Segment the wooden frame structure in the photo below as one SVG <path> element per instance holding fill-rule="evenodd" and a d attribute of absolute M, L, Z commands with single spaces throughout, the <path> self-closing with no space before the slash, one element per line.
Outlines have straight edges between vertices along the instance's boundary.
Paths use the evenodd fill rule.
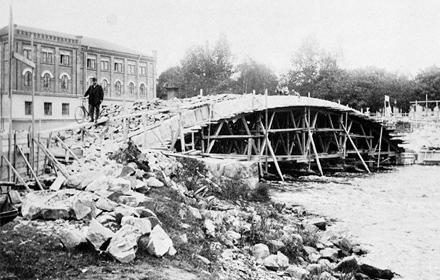
<path fill-rule="evenodd" d="M 199 133 L 198 146 L 204 156 L 231 157 L 259 160 L 262 164 L 273 164 L 279 176 L 283 178 L 282 170 L 289 173 L 289 168 L 305 168 L 309 171 L 315 169 L 322 176 L 325 169 L 336 170 L 336 166 L 343 168 L 349 167 L 357 169 L 361 168 L 369 173 L 371 168 L 379 168 L 381 164 L 395 164 L 396 156 L 402 149 L 398 147 L 399 141 L 393 140 L 390 136 L 389 131 L 383 129 L 382 125 L 371 120 L 353 114 L 349 111 L 339 111 L 333 108 L 301 106 L 270 108 L 267 112 L 263 110 L 238 114 L 227 119 L 221 119 L 209 122 Z"/>

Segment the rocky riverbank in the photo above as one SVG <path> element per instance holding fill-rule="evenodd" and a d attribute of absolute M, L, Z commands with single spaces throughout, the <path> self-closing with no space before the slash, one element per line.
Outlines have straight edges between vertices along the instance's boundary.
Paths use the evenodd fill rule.
<path fill-rule="evenodd" d="M 188 158 L 178 159 L 166 156 L 159 152 L 142 152 L 130 144 L 117 148 L 109 143 L 96 143 L 90 146 L 83 161 L 66 166 L 75 175 L 66 180 L 60 176 L 49 185 L 48 190 L 26 194 L 22 199 L 21 213 L 23 217 L 3 229 L 0 236 L 2 242 L 0 268 L 7 279 L 38 278 L 65 279 L 119 279 L 125 275 L 129 266 L 131 279 L 145 279 L 145 264 L 149 265 L 148 279 L 352 279 L 382 278 L 389 279 L 395 275 L 389 270 L 381 270 L 358 261 L 368 250 L 349 238 L 329 230 L 334 221 L 313 214 L 305 208 L 289 201 L 282 203 L 271 201 L 268 183 L 260 183 L 253 189 L 238 176 L 232 179 L 221 176 L 214 177 L 200 161 Z M 39 256 L 37 262 L 31 263 L 34 256 Z"/>

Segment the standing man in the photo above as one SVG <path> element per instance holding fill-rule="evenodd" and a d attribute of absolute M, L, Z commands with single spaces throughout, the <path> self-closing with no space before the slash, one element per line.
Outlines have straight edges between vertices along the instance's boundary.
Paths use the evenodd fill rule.
<path fill-rule="evenodd" d="M 91 121 L 92 123 L 94 120 L 94 113 L 96 110 L 95 118 L 95 122 L 96 124 L 99 116 L 99 107 L 103 100 L 104 96 L 103 90 L 101 86 L 97 84 L 97 80 L 94 76 L 92 79 L 93 84 L 89 87 L 84 96 L 86 97 L 89 96 L 89 113 Z"/>

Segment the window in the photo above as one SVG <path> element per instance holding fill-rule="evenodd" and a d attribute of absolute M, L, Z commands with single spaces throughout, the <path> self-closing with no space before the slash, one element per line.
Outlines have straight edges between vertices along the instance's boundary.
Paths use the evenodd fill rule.
<path fill-rule="evenodd" d="M 69 110 L 70 104 L 68 103 L 62 103 L 62 115 L 67 116 L 69 115 Z"/>
<path fill-rule="evenodd" d="M 32 102 L 26 101 L 25 102 L 25 115 L 32 115 Z"/>
<path fill-rule="evenodd" d="M 43 80 L 43 88 L 47 89 L 50 88 L 50 81 L 51 79 L 50 74 L 46 73 L 45 75 L 44 73 Z"/>
<path fill-rule="evenodd" d="M 138 67 L 140 68 L 140 74 L 142 75 L 146 75 L 146 68 L 147 67 L 143 66 Z"/>
<path fill-rule="evenodd" d="M 109 62 L 107 61 L 101 61 L 101 70 L 105 70 L 108 71 L 109 69 Z"/>
<path fill-rule="evenodd" d="M 48 116 L 52 115 L 52 103 L 48 102 L 44 102 L 44 115 L 48 115 Z"/>
<path fill-rule="evenodd" d="M 53 63 L 53 56 L 52 52 L 47 51 L 43 51 L 42 56 L 42 62 L 45 63 Z"/>
<path fill-rule="evenodd" d="M 32 85 L 32 73 L 29 71 L 27 71 L 24 75 L 24 86 L 28 87 Z"/>
<path fill-rule="evenodd" d="M 129 94 L 132 95 L 134 94 L 134 85 L 131 81 L 129 84 Z"/>
<path fill-rule="evenodd" d="M 104 93 L 108 93 L 108 81 L 105 79 L 102 80 L 102 85 L 103 91 Z"/>
<path fill-rule="evenodd" d="M 142 84 L 140 86 L 140 96 L 145 96 L 145 86 L 146 85 Z"/>
<path fill-rule="evenodd" d="M 123 64 L 120 62 L 115 62 L 114 65 L 114 71 L 117 72 L 121 72 L 122 74 L 123 70 L 122 71 L 123 67 L 122 68 Z"/>
<path fill-rule="evenodd" d="M 87 67 L 91 69 L 96 69 L 96 59 L 92 58 L 88 58 L 87 61 Z"/>
<path fill-rule="evenodd" d="M 128 70 L 129 74 L 134 74 L 135 72 L 135 65 L 133 65 L 129 64 L 128 66 Z"/>
<path fill-rule="evenodd" d="M 67 75 L 63 75 L 61 78 L 61 89 L 67 90 L 68 88 L 68 77 Z"/>
<path fill-rule="evenodd" d="M 23 50 L 23 54 L 27 59 L 31 59 L 31 50 L 29 49 L 25 49 Z"/>
<path fill-rule="evenodd" d="M 117 95 L 121 95 L 121 82 L 117 81 L 115 84 L 115 92 Z"/>
<path fill-rule="evenodd" d="M 70 65 L 70 55 L 66 54 L 60 54 L 60 64 L 63 65 Z"/>

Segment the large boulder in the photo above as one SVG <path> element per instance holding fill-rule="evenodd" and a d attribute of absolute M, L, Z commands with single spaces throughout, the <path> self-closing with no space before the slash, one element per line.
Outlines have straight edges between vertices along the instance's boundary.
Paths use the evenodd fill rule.
<path fill-rule="evenodd" d="M 79 192 L 73 199 L 72 206 L 75 216 L 77 220 L 88 219 L 92 219 L 96 218 L 96 208 L 94 200 L 94 196 L 92 193 L 86 192 Z"/>
<path fill-rule="evenodd" d="M 266 268 L 276 271 L 281 268 L 287 268 L 289 265 L 289 261 L 287 257 L 288 256 L 286 256 L 280 252 L 277 252 L 277 254 L 272 254 L 265 258 L 263 263 Z"/>
<path fill-rule="evenodd" d="M 171 248 L 173 246 L 173 242 L 172 241 L 165 231 L 164 231 L 160 225 L 156 225 L 153 229 L 150 235 L 150 238 L 148 243 L 147 248 L 148 253 L 157 257 L 161 257 L 167 253 Z"/>
<path fill-rule="evenodd" d="M 88 185 L 85 189 L 87 191 L 91 192 L 95 192 L 99 191 L 108 190 L 110 182 L 108 177 L 104 175 L 101 175 L 95 179 L 90 183 Z"/>
<path fill-rule="evenodd" d="M 99 209 L 104 210 L 102 211 L 107 211 L 109 212 L 114 211 L 115 208 L 118 204 L 114 202 L 109 199 L 104 197 L 100 197 L 95 203 L 95 206 Z"/>
<path fill-rule="evenodd" d="M 100 173 L 102 172 L 81 172 L 83 173 L 78 173 L 71 176 L 65 181 L 64 185 L 68 188 L 72 188 L 82 190 L 86 188 L 89 184 L 97 178 L 104 174 Z"/>
<path fill-rule="evenodd" d="M 54 206 L 48 206 L 44 205 L 41 210 L 41 217 L 45 220 L 69 219 L 70 217 L 71 208 L 70 205 L 63 204 L 59 203 L 61 204 Z"/>
<path fill-rule="evenodd" d="M 348 256 L 350 257 L 346 257 L 343 259 L 336 265 L 335 270 L 347 273 L 355 271 L 358 271 L 359 267 L 357 260 L 354 256 Z"/>
<path fill-rule="evenodd" d="M 64 246 L 66 248 L 70 250 L 78 246 L 83 243 L 86 243 L 87 241 L 85 236 L 80 230 L 76 229 L 61 229 L 59 233 L 59 237 L 61 242 Z"/>
<path fill-rule="evenodd" d="M 331 261 L 337 261 L 338 255 L 338 250 L 331 248 L 325 248 L 319 252 L 322 258 L 329 259 Z"/>
<path fill-rule="evenodd" d="M 150 220 L 147 218 L 138 218 L 130 216 L 126 216 L 122 218 L 121 223 L 122 226 L 126 225 L 130 225 L 135 227 L 140 231 L 142 235 L 149 234 L 150 234 L 152 229 Z"/>
<path fill-rule="evenodd" d="M 137 243 L 142 234 L 139 229 L 131 225 L 125 224 L 112 238 L 108 247 L 107 250 L 115 259 L 123 263 L 127 263 L 132 261 L 135 257 L 138 247 Z"/>
<path fill-rule="evenodd" d="M 264 259 L 270 255 L 270 252 L 268 246 L 264 244 L 260 243 L 253 246 L 252 245 L 251 252 L 252 256 L 253 256 L 257 259 Z"/>
<path fill-rule="evenodd" d="M 23 200 L 23 202 L 21 210 L 22 216 L 26 219 L 32 220 L 41 216 L 41 209 L 44 205 L 44 204 L 47 199 L 48 198 L 44 196 L 44 192 L 31 192 L 27 193 Z"/>
<path fill-rule="evenodd" d="M 125 194 L 130 194 L 132 190 L 131 189 L 131 184 L 130 180 L 122 178 L 118 178 L 111 180 L 110 185 L 108 190 L 114 192 Z"/>
<path fill-rule="evenodd" d="M 151 178 L 148 178 L 145 182 L 148 187 L 159 188 L 164 186 L 164 183 L 159 180 L 158 179 L 154 177 L 149 177 Z"/>
<path fill-rule="evenodd" d="M 102 245 L 104 244 L 110 239 L 114 236 L 114 233 L 109 229 L 103 226 L 97 221 L 93 218 L 90 222 L 86 236 L 87 240 L 93 245 L 96 250 L 101 250 Z"/>
<path fill-rule="evenodd" d="M 304 269 L 304 268 L 293 265 L 291 265 L 286 269 L 285 274 L 286 274 L 294 278 L 294 279 L 298 279 L 301 280 L 306 278 L 309 273 L 308 270 Z"/>

